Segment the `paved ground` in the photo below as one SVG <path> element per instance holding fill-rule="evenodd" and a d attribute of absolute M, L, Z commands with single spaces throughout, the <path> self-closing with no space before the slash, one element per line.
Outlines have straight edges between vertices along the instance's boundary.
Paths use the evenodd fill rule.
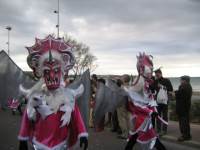
<path fill-rule="evenodd" d="M 5 111 L 7 112 L 0 111 L 0 137 L 0 150 L 17 150 L 18 143 L 17 139 L 17 135 L 19 128 L 20 122 L 20 118 L 22 118 L 18 115 L 14 116 L 13 117 L 10 111 Z M 89 140 L 89 150 L 123 150 L 126 143 L 126 141 L 125 140 L 121 140 L 116 138 L 116 134 L 112 133 L 107 129 L 106 131 L 99 133 L 95 133 L 91 130 L 88 132 L 90 133 Z M 176 142 L 172 142 L 167 140 L 161 141 L 164 143 L 168 150 L 197 150 L 197 147 L 196 149 L 186 145 L 178 144 Z M 141 148 L 138 144 L 134 149 L 135 150 L 141 150 Z M 173 131 L 169 130 L 169 132 L 171 132 L 176 133 Z M 196 135 L 200 137 L 200 133 Z M 175 128 L 176 132 L 177 134 L 177 128 L 176 130 Z M 196 127 L 199 129 L 199 126 Z"/>
<path fill-rule="evenodd" d="M 181 144 L 190 146 L 197 147 L 200 149 L 200 125 L 193 124 L 189 125 L 191 126 L 191 130 L 192 140 L 185 142 L 181 143 Z M 170 121 L 169 123 L 168 130 L 168 134 L 162 138 L 165 139 L 169 141 L 176 141 L 177 139 L 180 135 L 179 127 L 178 122 L 172 121 Z"/>
<path fill-rule="evenodd" d="M 123 150 L 125 146 L 126 142 L 127 141 L 123 140 L 117 139 L 115 134 L 111 133 L 107 130 L 107 131 L 100 133 L 95 133 L 91 132 L 90 135 L 90 150 Z M 200 150 L 197 148 L 193 148 L 190 146 L 183 145 L 173 142 L 171 142 L 167 140 L 162 140 L 163 144 L 166 146 L 167 150 Z M 141 150 L 141 146 L 137 144 L 134 148 L 133 150 Z"/>

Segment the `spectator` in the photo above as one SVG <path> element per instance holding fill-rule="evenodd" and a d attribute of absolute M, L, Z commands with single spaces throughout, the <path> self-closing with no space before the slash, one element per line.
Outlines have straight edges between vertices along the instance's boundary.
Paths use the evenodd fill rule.
<path fill-rule="evenodd" d="M 93 74 L 91 78 L 91 94 L 90 105 L 89 110 L 90 108 L 89 113 L 89 127 L 92 128 L 94 127 L 93 116 L 94 107 L 95 103 L 95 99 L 97 84 L 97 79 L 98 81 L 97 76 L 96 74 Z"/>
<path fill-rule="evenodd" d="M 192 92 L 192 88 L 190 82 L 190 77 L 188 76 L 182 76 L 180 82 L 181 82 L 178 90 L 176 92 L 175 90 L 176 102 L 176 112 L 178 116 L 179 122 L 180 131 L 182 135 L 178 138 L 178 141 L 182 141 L 189 140 L 191 139 L 190 128 L 189 118 L 191 103 Z"/>
<path fill-rule="evenodd" d="M 114 110 L 112 114 L 112 118 L 111 116 L 112 120 L 112 127 L 111 132 L 117 132 L 117 134 L 120 134 L 118 135 L 122 134 L 122 132 L 119 124 L 118 111 L 116 110 Z M 122 83 L 120 79 L 115 80 L 117 81 L 114 80 L 112 81 L 116 83 L 118 87 L 121 87 Z"/>
<path fill-rule="evenodd" d="M 171 96 L 173 89 L 172 85 L 169 79 L 163 77 L 161 69 L 160 68 L 156 70 L 155 71 L 155 88 L 157 93 L 156 98 L 158 106 L 157 107 L 158 112 L 159 116 L 160 116 L 166 121 L 168 121 L 168 103 L 170 99 L 171 101 L 172 96 Z M 164 124 L 159 120 L 158 119 L 156 123 L 157 127 L 157 131 L 159 135 L 163 135 L 167 134 L 167 125 Z M 161 97 L 158 97 L 159 92 L 162 92 L 159 90 L 164 90 L 166 96 L 161 98 L 162 100 L 158 99 Z"/>
<path fill-rule="evenodd" d="M 130 117 L 129 119 L 128 104 L 128 97 L 126 97 L 126 101 L 117 109 L 119 121 L 119 125 L 121 129 L 121 131 L 122 133 L 117 137 L 122 139 L 126 139 L 128 138 L 129 128 L 129 121 Z M 117 84 L 118 83 L 122 83 L 120 85 L 120 88 L 122 84 L 123 87 L 128 87 L 129 85 L 130 80 L 130 76 L 125 74 L 125 75 L 122 76 L 122 80 L 118 80 Z M 118 85 L 119 87 L 119 84 Z"/>

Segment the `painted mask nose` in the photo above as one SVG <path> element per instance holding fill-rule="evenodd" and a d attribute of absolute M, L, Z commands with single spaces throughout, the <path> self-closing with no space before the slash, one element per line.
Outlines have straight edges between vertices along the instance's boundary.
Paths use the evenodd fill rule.
<path fill-rule="evenodd" d="M 52 80 L 55 76 L 54 72 L 52 70 L 50 73 L 50 77 Z"/>

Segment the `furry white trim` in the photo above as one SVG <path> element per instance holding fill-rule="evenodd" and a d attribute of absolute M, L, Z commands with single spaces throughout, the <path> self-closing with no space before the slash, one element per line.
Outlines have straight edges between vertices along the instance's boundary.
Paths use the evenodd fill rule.
<path fill-rule="evenodd" d="M 81 137 L 88 137 L 88 133 L 86 132 L 82 132 L 84 133 L 80 133 L 78 136 L 79 140 Z"/>
<path fill-rule="evenodd" d="M 67 145 L 66 140 L 65 140 L 58 144 L 53 147 L 49 147 L 37 141 L 35 137 L 34 137 L 32 141 L 33 141 L 33 145 L 36 150 L 39 149 L 52 150 L 67 149 Z"/>
<path fill-rule="evenodd" d="M 21 85 L 23 84 L 20 84 L 19 89 L 19 90 L 22 94 L 23 95 L 28 95 L 26 94 L 30 93 L 30 91 L 26 89 Z"/>
<path fill-rule="evenodd" d="M 84 91 L 84 87 L 85 86 L 81 85 L 76 89 L 72 89 L 66 88 L 65 89 L 63 81 L 61 81 L 61 86 L 57 89 L 52 91 L 48 90 L 46 86 L 43 78 L 41 78 L 31 89 L 27 90 L 21 87 L 21 91 L 22 89 L 25 94 L 26 92 L 26 97 L 28 98 L 27 111 L 28 118 L 31 120 L 35 120 L 36 118 L 36 112 L 40 113 L 43 119 L 47 116 L 58 111 L 63 111 L 64 113 L 62 117 L 61 118 L 61 123 L 62 121 L 61 127 L 66 126 L 64 125 L 69 124 L 71 117 L 71 113 L 74 109 L 75 103 L 75 99 L 82 95 Z"/>
<path fill-rule="evenodd" d="M 28 141 L 29 139 L 29 137 L 26 137 L 18 136 L 18 140 L 23 141 Z"/>

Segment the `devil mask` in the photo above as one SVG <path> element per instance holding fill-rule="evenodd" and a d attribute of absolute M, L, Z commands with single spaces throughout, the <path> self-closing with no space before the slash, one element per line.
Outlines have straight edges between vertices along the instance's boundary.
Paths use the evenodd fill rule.
<path fill-rule="evenodd" d="M 35 45 L 31 46 L 32 47 L 27 47 L 29 54 L 27 60 L 28 64 L 33 71 L 34 75 L 39 78 L 43 77 L 44 80 L 48 89 L 50 90 L 54 90 L 58 88 L 60 88 L 59 87 L 64 75 L 68 74 L 69 68 L 70 70 L 73 66 L 75 62 L 74 56 L 72 52 L 72 48 L 73 46 L 69 43 L 65 42 L 63 38 L 56 39 L 52 36 L 50 35 L 43 39 L 36 39 Z"/>
<path fill-rule="evenodd" d="M 43 64 L 43 77 L 47 87 L 50 90 L 54 90 L 58 88 L 59 88 L 62 75 L 61 67 L 61 63 L 57 60 L 52 58 L 51 51 L 49 51 L 49 59 L 45 60 Z"/>
<path fill-rule="evenodd" d="M 152 77 L 153 69 L 153 65 L 152 58 L 154 58 L 150 55 L 146 55 L 145 53 L 142 54 L 141 52 L 138 57 L 137 55 L 137 69 L 140 75 L 141 75 L 146 78 L 151 79 Z"/>

